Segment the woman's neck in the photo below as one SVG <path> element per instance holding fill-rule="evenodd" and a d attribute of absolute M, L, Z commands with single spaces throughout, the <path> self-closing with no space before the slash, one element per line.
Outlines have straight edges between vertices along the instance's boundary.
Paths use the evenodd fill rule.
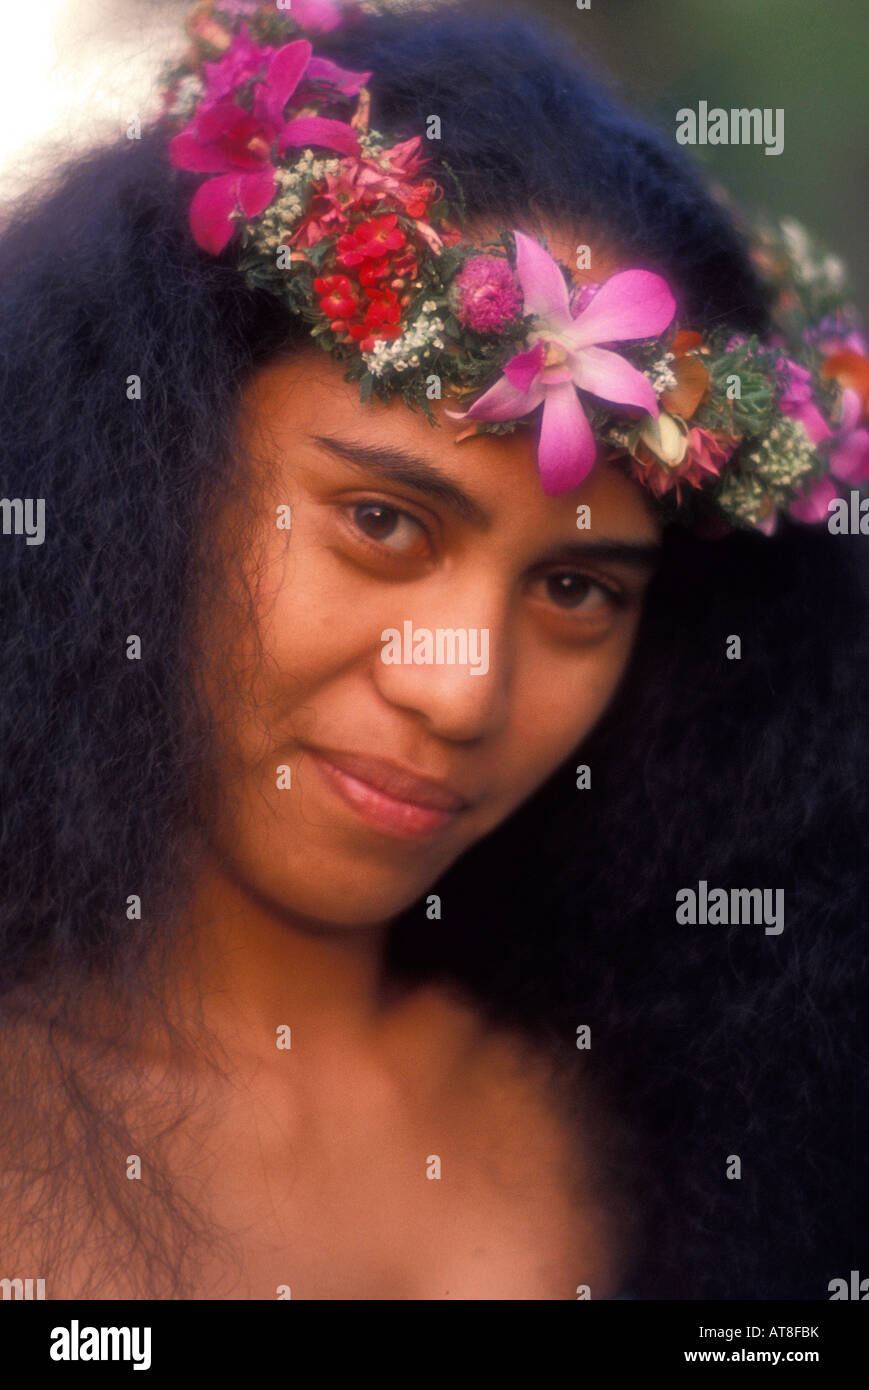
<path fill-rule="evenodd" d="M 181 924 L 169 988 L 186 1023 L 195 1018 L 211 1039 L 217 1039 L 229 1056 L 263 1055 L 266 1048 L 276 1054 L 304 1038 L 307 1051 L 334 1041 L 363 1041 L 382 1020 L 392 1001 L 392 989 L 384 977 L 382 960 L 387 924 L 356 928 L 332 928 L 291 916 L 254 894 L 215 859 L 204 867 Z"/>

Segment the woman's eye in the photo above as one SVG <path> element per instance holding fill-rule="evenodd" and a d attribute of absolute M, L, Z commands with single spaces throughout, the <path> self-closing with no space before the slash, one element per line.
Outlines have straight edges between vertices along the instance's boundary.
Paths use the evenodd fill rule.
<path fill-rule="evenodd" d="M 349 511 L 354 525 L 368 540 L 400 555 L 410 557 L 422 557 L 428 553 L 428 534 L 425 527 L 410 514 L 396 507 L 381 502 L 368 501 L 355 504 Z"/>
<path fill-rule="evenodd" d="M 545 576 L 544 583 L 547 598 L 558 607 L 566 611 L 581 612 L 585 617 L 602 612 L 608 607 L 618 603 L 619 597 L 615 591 L 588 575 L 573 571 L 565 571 Z"/>
<path fill-rule="evenodd" d="M 357 538 L 372 549 L 390 553 L 393 557 L 414 559 L 429 558 L 431 554 L 431 539 L 427 528 L 411 514 L 391 504 L 371 499 L 353 504 L 345 510 Z M 587 574 L 576 571 L 558 571 L 542 577 L 546 601 L 567 613 L 588 618 L 598 618 L 623 602 L 620 592 Z"/>

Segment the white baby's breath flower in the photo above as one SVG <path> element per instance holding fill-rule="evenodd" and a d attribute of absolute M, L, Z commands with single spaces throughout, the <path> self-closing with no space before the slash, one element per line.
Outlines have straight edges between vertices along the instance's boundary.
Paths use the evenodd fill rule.
<path fill-rule="evenodd" d="M 675 357 L 674 353 L 666 353 L 663 357 L 655 361 L 649 368 L 646 374 L 659 398 L 666 391 L 674 390 L 678 384 L 677 379 L 670 366 Z"/>

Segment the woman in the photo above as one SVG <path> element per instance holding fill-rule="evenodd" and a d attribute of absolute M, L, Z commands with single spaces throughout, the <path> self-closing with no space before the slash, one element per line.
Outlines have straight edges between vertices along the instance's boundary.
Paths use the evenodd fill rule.
<path fill-rule="evenodd" d="M 528 428 L 471 433 L 459 444 L 456 401 L 430 395 L 435 424 L 375 390 L 364 404 L 343 360 L 312 342 L 308 318 L 239 274 L 239 163 L 193 162 L 204 131 L 175 73 L 164 120 L 133 142 L 92 153 L 9 212 L 1 246 L 4 495 L 45 501 L 44 543 L 4 534 L 2 1242 L 9 1277 L 44 1277 L 47 1298 L 828 1298 L 828 1281 L 857 1265 L 854 1049 L 866 642 L 859 541 L 794 522 L 701 535 L 669 520 L 640 472 L 598 462 L 577 481 L 574 434 L 560 485 L 541 488 L 543 447 Z M 770 303 L 741 235 L 670 144 L 623 111 L 529 21 L 453 11 L 341 18 L 320 4 L 299 15 L 355 100 L 371 88 L 370 129 L 408 140 L 440 118 L 433 177 L 463 190 L 467 237 L 481 245 L 514 228 L 512 251 L 574 267 L 573 316 L 628 267 L 664 283 L 696 332 L 724 327 L 750 374 Z M 213 63 L 218 100 L 267 61 L 223 42 L 244 17 L 265 49 L 253 5 L 198 8 L 192 28 Z M 762 921 L 717 921 L 678 908 L 719 886 L 765 890 L 776 910 Z M 203 173 L 234 180 L 227 210 L 202 193 Z M 359 350 L 393 341 L 387 316 Z M 407 657 L 421 633 L 436 655 Z M 465 633 L 464 660 L 442 654 Z M 320 306 L 343 286 L 321 283 Z"/>

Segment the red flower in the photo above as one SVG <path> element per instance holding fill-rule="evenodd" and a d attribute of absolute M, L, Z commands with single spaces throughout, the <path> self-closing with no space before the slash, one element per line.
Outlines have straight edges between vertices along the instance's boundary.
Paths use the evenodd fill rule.
<path fill-rule="evenodd" d="M 398 215 L 393 213 L 360 221 L 338 240 L 331 272 L 318 277 L 314 283 L 321 311 L 330 319 L 330 329 L 346 342 L 358 344 L 363 352 L 371 352 L 378 340 L 399 338 L 403 330 L 402 314 L 410 300 L 410 285 L 418 276 L 418 254 L 398 224 Z"/>
<path fill-rule="evenodd" d="M 367 259 L 380 259 L 388 252 L 402 248 L 406 245 L 405 233 L 397 226 L 398 216 L 394 213 L 360 222 L 350 233 L 340 237 L 338 243 L 339 253 L 338 260 L 340 264 L 349 267 L 358 265 Z"/>
<path fill-rule="evenodd" d="M 306 215 L 292 236 L 293 244 L 308 247 L 314 246 L 325 237 L 348 232 L 353 215 L 367 212 L 385 203 L 397 212 L 402 212 L 416 223 L 417 232 L 436 255 L 442 247 L 443 239 L 425 220 L 431 203 L 442 197 L 442 192 L 432 178 L 417 178 L 426 161 L 420 154 L 420 136 L 389 148 L 376 159 L 350 157 L 342 159 L 338 170 L 329 172 L 314 186 Z M 462 239 L 458 232 L 452 240 Z"/>
<path fill-rule="evenodd" d="M 322 312 L 334 320 L 342 320 L 351 318 L 360 310 L 360 306 L 353 292 L 353 284 L 347 276 L 336 275 L 314 279 L 314 288 L 320 299 L 320 307 Z"/>
<path fill-rule="evenodd" d="M 391 267 L 389 259 L 385 256 L 380 259 L 361 265 L 358 272 L 359 283 L 365 287 L 376 287 L 377 281 L 390 273 Z"/>
<path fill-rule="evenodd" d="M 348 324 L 348 333 L 351 339 L 359 342 L 362 352 L 371 352 L 377 339 L 399 337 L 401 332 L 401 308 L 397 295 L 391 290 L 377 290 L 369 289 L 365 292 L 371 299 L 362 324 Z"/>

